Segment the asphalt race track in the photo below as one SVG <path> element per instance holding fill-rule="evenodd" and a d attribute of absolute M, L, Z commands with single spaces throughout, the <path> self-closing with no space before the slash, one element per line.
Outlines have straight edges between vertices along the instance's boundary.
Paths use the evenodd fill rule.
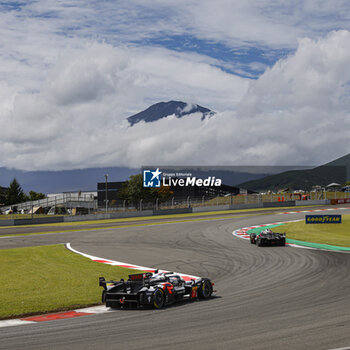
<path fill-rule="evenodd" d="M 5 248 L 70 242 L 73 248 L 100 257 L 146 266 L 154 267 L 211 278 L 215 283 L 217 297 L 207 301 L 177 304 L 161 310 L 120 310 L 104 314 L 4 328 L 0 328 L 0 349 L 201 349 L 332 349 L 350 346 L 350 254 L 286 247 L 257 247 L 232 235 L 233 229 L 259 224 L 303 218 L 305 214 L 271 215 L 254 215 L 247 217 L 212 218 L 206 221 L 192 221 L 150 226 L 107 228 L 69 233 L 53 233 L 48 235 L 20 236 L 0 239 L 0 248 Z M 343 215 L 350 211 L 338 211 Z"/>

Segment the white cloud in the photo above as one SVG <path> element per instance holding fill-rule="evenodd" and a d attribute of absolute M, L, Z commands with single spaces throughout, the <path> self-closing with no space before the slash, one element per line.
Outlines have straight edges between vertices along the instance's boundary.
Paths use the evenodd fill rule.
<path fill-rule="evenodd" d="M 282 0 L 240 0 L 236 1 L 226 0 L 202 0 L 199 5 L 197 0 L 179 0 L 175 2 L 171 2 L 160 0 L 155 0 L 151 2 L 147 0 L 138 0 L 131 2 L 118 2 L 121 12 L 111 11 L 111 16 L 119 22 L 118 30 L 126 37 L 140 38 L 161 37 L 165 35 L 176 35 L 189 34 L 201 39 L 215 41 L 226 44 L 230 47 L 255 47 L 259 45 L 278 48 L 285 47 L 296 48 L 298 38 L 305 36 L 315 38 L 335 29 L 350 29 L 349 18 L 350 5 L 348 1 L 342 0 L 327 1 L 323 0 L 310 0 L 289 2 Z"/>
<path fill-rule="evenodd" d="M 168 37 L 175 35 L 183 35 L 224 44 L 237 51 L 243 48 L 295 48 L 298 38 L 305 37 L 316 38 L 334 29 L 350 29 L 349 13 L 350 5 L 347 0 L 335 0 L 331 1 L 311 0 L 289 3 L 285 1 L 265 0 L 258 1 L 248 0 L 233 1 L 227 0 L 202 0 L 199 7 L 196 0 L 180 0 L 173 2 L 158 0 L 112 1 L 102 0 L 96 1 L 60 0 L 39 0 L 33 1 L 17 2 L 12 6 L 0 4 L 0 34 L 2 47 L 0 53 L 0 79 L 6 80 L 10 85 L 16 84 L 31 91 L 39 91 L 41 82 L 46 78 L 47 70 L 55 64 L 58 55 L 67 48 L 84 48 L 87 42 L 105 41 L 115 46 L 137 42 L 141 46 L 144 39 L 157 39 L 165 45 Z M 16 12 L 16 5 L 21 3 L 21 10 Z M 216 62 L 224 67 L 229 63 Z"/>
<path fill-rule="evenodd" d="M 179 109 L 179 112 L 182 113 L 188 113 L 195 109 L 196 107 L 197 109 L 197 105 L 192 103 L 187 103 L 183 109 Z"/>
<path fill-rule="evenodd" d="M 325 38 L 314 41 L 307 39 L 301 40 L 296 53 L 278 63 L 255 81 L 237 104 L 238 110 L 219 113 L 214 117 L 201 122 L 200 115 L 192 115 L 179 119 L 171 117 L 152 123 L 140 123 L 130 128 L 125 121 L 123 113 L 129 106 L 132 100 L 142 106 L 144 95 L 153 96 L 168 88 L 178 92 L 185 88 L 184 98 L 194 88 L 196 96 L 206 96 L 209 102 L 220 101 L 222 93 L 227 98 L 247 82 L 215 69 L 197 62 L 196 57 L 184 60 L 161 49 L 153 63 L 147 52 L 130 49 L 116 49 L 106 45 L 98 45 L 85 50 L 83 58 L 78 51 L 59 62 L 43 92 L 38 95 L 18 94 L 15 100 L 13 110 L 1 118 L 1 156 L 6 165 L 28 169 L 54 169 L 95 166 L 138 166 L 146 164 L 318 164 L 344 154 L 349 149 L 350 71 L 348 64 L 350 57 L 350 33 L 346 31 L 332 32 Z M 81 92 L 73 105 L 67 97 L 76 95 L 76 90 Z M 155 68 L 169 63 L 170 70 Z M 72 69 L 82 60 L 81 69 Z M 90 84 L 94 84 L 95 92 L 91 92 Z M 60 85 L 61 76 L 65 77 Z M 203 103 L 210 107 L 212 103 Z"/>
<path fill-rule="evenodd" d="M 216 110 L 224 110 L 230 103 L 235 106 L 248 89 L 249 81 L 224 72 L 205 62 L 200 55 L 182 54 L 158 48 L 145 49 L 123 47 L 115 48 L 109 44 L 86 44 L 84 49 L 68 49 L 62 52 L 54 68 L 50 70 L 40 92 L 34 93 L 3 86 L 1 102 L 8 107 L 2 111 L 0 122 L 0 153 L 4 165 L 25 169 L 56 169 L 108 164 L 115 165 L 136 161 L 135 156 L 127 155 L 134 136 L 139 139 L 144 131 L 144 139 L 134 142 L 136 146 L 144 143 L 146 149 L 154 144 L 158 145 L 160 141 L 155 141 L 153 131 L 148 137 L 146 128 L 129 128 L 126 117 L 147 107 L 149 103 L 172 99 L 197 102 Z"/>
<path fill-rule="evenodd" d="M 255 1 L 202 0 L 201 5 L 191 0 L 180 0 L 173 4 L 161 0 L 125 2 L 92 2 L 47 0 L 26 3 L 21 11 L 0 11 L 2 47 L 0 53 L 0 165 L 25 169 L 67 169 L 94 166 L 139 166 L 146 163 L 181 164 L 293 164 L 320 163 L 348 152 L 350 73 L 349 69 L 350 35 L 348 31 L 333 32 L 320 39 L 314 39 L 333 28 L 348 28 L 349 3 L 345 1 L 328 2 L 315 0 L 299 2 L 293 6 L 271 0 Z M 222 62 L 201 54 L 177 52 L 155 47 L 130 44 L 130 41 L 185 33 L 201 39 L 217 41 L 235 49 L 265 45 L 272 48 L 297 47 L 297 51 L 268 69 L 256 81 L 240 78 L 217 68 L 225 66 Z M 125 118 L 157 102 L 172 99 L 199 104 L 219 112 L 216 116 L 202 122 L 199 115 L 179 119 L 170 117 L 155 123 L 141 123 L 130 128 Z M 261 63 L 251 63 L 252 68 L 261 69 Z"/>

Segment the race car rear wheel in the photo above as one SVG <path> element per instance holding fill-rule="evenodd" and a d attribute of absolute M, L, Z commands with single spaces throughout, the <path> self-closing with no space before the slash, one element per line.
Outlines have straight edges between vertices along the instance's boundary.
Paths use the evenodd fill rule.
<path fill-rule="evenodd" d="M 207 299 L 211 297 L 213 291 L 211 282 L 208 280 L 204 280 L 198 290 L 198 297 L 202 299 Z"/>
<path fill-rule="evenodd" d="M 158 288 L 154 291 L 153 296 L 153 304 L 156 309 L 159 309 L 163 307 L 164 305 L 165 300 L 164 291 L 162 289 Z"/>

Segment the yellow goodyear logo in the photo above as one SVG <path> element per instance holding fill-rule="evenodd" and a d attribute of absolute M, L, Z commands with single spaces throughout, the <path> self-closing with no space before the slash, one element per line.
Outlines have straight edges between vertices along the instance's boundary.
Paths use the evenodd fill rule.
<path fill-rule="evenodd" d="M 306 215 L 305 218 L 305 223 L 308 224 L 338 224 L 342 223 L 342 219 L 341 215 Z"/>

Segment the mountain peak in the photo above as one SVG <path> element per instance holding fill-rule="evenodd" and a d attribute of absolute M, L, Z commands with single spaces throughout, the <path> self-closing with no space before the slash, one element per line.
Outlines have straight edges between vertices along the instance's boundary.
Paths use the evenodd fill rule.
<path fill-rule="evenodd" d="M 186 115 L 194 113 L 202 113 L 202 121 L 205 117 L 214 115 L 215 113 L 207 108 L 194 104 L 187 103 L 180 101 L 169 101 L 167 102 L 163 102 L 157 103 L 151 106 L 145 110 L 127 118 L 131 126 L 141 121 L 149 122 L 153 122 L 171 115 L 175 115 L 178 119 Z"/>

